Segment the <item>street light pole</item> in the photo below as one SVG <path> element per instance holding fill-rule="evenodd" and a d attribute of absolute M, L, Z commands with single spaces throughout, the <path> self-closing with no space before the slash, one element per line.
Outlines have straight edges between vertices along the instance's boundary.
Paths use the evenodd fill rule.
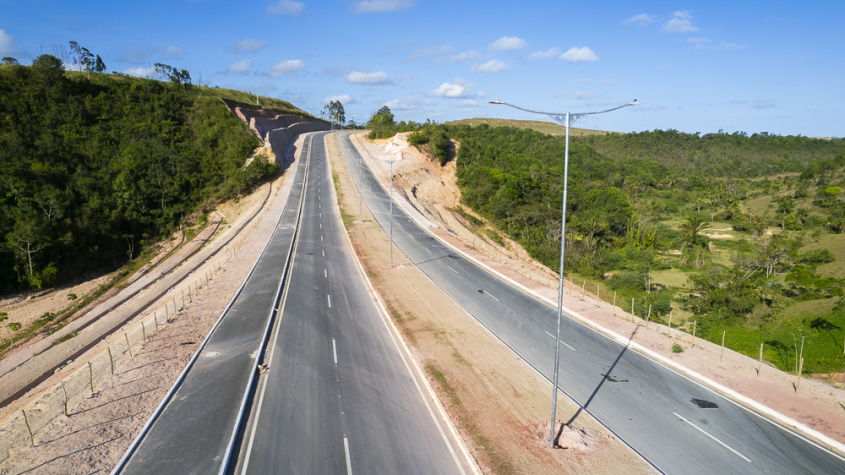
<path fill-rule="evenodd" d="M 564 286 L 564 261 L 566 214 L 568 179 L 569 140 L 570 126 L 586 116 L 609 112 L 629 106 L 642 104 L 636 100 L 620 106 L 603 111 L 580 113 L 564 113 L 542 112 L 525 109 L 496 99 L 490 104 L 505 105 L 527 112 L 548 115 L 556 122 L 565 127 L 565 153 L 564 176 L 562 203 L 561 243 L 559 277 L 558 301 L 553 380 L 553 389 L 550 434 L 550 447 L 554 449 L 554 440 L 556 424 L 556 407 L 559 382 L 559 350 L 561 335 L 562 305 Z"/>

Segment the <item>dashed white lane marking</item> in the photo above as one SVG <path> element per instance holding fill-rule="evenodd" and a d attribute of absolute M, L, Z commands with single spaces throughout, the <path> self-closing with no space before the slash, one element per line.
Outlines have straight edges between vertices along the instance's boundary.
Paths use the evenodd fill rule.
<path fill-rule="evenodd" d="M 447 265 L 448 268 L 457 274 L 458 274 L 458 271 L 457 271 L 450 266 Z"/>
<path fill-rule="evenodd" d="M 324 277 L 327 278 L 327 269 L 324 269 Z"/>
<path fill-rule="evenodd" d="M 325 252 L 326 251 L 322 250 L 322 257 L 325 257 Z"/>
<path fill-rule="evenodd" d="M 499 299 L 492 294 L 488 292 L 485 292 L 486 294 L 487 295 L 494 299 L 494 300 L 499 301 L 500 301 Z"/>
<path fill-rule="evenodd" d="M 574 351 L 577 351 L 575 348 L 567 344 L 563 341 L 561 339 L 560 343 Z M 555 337 L 555 336 L 546 331 L 544 331 L 547 335 L 554 339 Z"/>
<path fill-rule="evenodd" d="M 351 464 L 350 454 L 348 442 L 348 438 L 344 435 L 344 445 L 346 458 L 347 474 L 348 475 L 352 475 L 352 471 Z"/>
<path fill-rule="evenodd" d="M 331 308 L 331 300 L 330 295 L 327 295 L 328 304 L 328 308 Z"/>
<path fill-rule="evenodd" d="M 337 365 L 338 363 L 337 352 L 336 345 L 336 341 L 333 337 L 332 341 L 333 349 L 334 364 Z"/>
<path fill-rule="evenodd" d="M 721 445 L 734 453 L 751 464 L 751 460 L 746 457 L 737 451 L 715 437 L 702 429 L 690 421 L 681 416 L 673 411 L 673 414 L 684 422 L 690 425 Z"/>
<path fill-rule="evenodd" d="M 433 254 L 433 253 L 430 249 L 426 248 L 425 249 L 429 254 Z"/>

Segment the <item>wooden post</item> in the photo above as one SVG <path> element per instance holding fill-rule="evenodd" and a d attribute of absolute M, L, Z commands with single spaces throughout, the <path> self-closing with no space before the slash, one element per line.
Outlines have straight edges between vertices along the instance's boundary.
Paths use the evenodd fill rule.
<path fill-rule="evenodd" d="M 723 331 L 723 336 L 722 340 L 720 356 L 720 361 L 722 361 L 723 357 L 724 350 L 724 346 L 725 340 L 726 330 Z"/>
<path fill-rule="evenodd" d="M 155 310 L 153 315 L 154 319 L 154 323 L 156 332 L 160 331 L 159 330 L 159 327 L 157 317 L 157 313 Z"/>
<path fill-rule="evenodd" d="M 616 291 L 614 291 L 613 304 L 613 315 L 615 318 L 616 302 Z"/>
<path fill-rule="evenodd" d="M 108 349 L 107 347 L 110 360 L 111 374 L 114 375 L 114 366 L 113 355 L 111 350 L 109 346 Z"/>
<path fill-rule="evenodd" d="M 800 359 L 799 368 L 797 376 L 796 385 L 796 393 L 797 393 L 800 386 L 800 382 L 803 369 L 803 365 L 804 361 L 803 357 L 801 358 Z"/>
<path fill-rule="evenodd" d="M 61 384 L 63 391 L 65 400 L 64 401 L 64 414 L 67 418 L 68 414 L 68 402 L 69 404 L 68 398 L 69 400 L 67 393 L 64 380 L 63 382 L 62 380 Z"/>
<path fill-rule="evenodd" d="M 143 342 L 144 341 L 146 341 L 147 337 L 145 327 L 145 325 L 143 321 L 141 321 L 142 327 Z"/>
<path fill-rule="evenodd" d="M 582 290 L 582 295 L 581 300 L 584 301 L 585 299 L 585 290 L 586 280 L 583 281 Z"/>
<path fill-rule="evenodd" d="M 597 284 L 596 301 L 596 306 L 599 307 L 600 305 L 600 284 Z"/>
<path fill-rule="evenodd" d="M 672 319 L 672 310 L 670 309 L 669 321 L 668 326 L 668 332 L 671 339 L 671 333 L 672 325 L 671 327 Z"/>
<path fill-rule="evenodd" d="M 89 380 L 92 394 L 93 393 L 94 393 L 93 372 L 92 365 L 90 361 L 88 362 L 89 374 Z"/>
<path fill-rule="evenodd" d="M 24 418 L 25 424 L 28 430 L 30 436 L 31 446 L 35 447 L 33 434 L 26 415 L 25 410 L 22 409 L 22 413 Z"/>
<path fill-rule="evenodd" d="M 692 346 L 694 346 L 694 342 L 696 331 L 696 327 L 697 321 L 694 321 L 694 325 L 692 337 L 691 342 Z"/>
<path fill-rule="evenodd" d="M 631 311 L 631 320 L 632 324 L 634 320 L 634 312 L 635 300 L 636 299 L 632 298 Z"/>
<path fill-rule="evenodd" d="M 128 335 L 125 331 L 125 338 L 130 356 L 131 357 L 133 357 L 131 349 L 131 345 L 129 341 Z"/>
<path fill-rule="evenodd" d="M 762 363 L 763 351 L 764 343 L 761 342 L 760 349 L 759 358 L 758 371 L 757 376 L 759 377 L 762 367 Z"/>

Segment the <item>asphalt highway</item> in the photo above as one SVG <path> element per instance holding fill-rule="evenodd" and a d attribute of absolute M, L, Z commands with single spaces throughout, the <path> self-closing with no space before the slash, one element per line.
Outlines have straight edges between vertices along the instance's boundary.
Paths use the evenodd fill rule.
<path fill-rule="evenodd" d="M 723 397 L 714 391 L 566 316 L 561 328 L 560 389 L 582 407 L 575 414 L 563 414 L 558 409 L 558 418 L 565 422 L 574 420 L 580 411 L 587 411 L 612 431 L 655 468 L 665 473 L 791 473 L 826 474 L 845 473 L 845 458 Z M 403 254 L 504 343 L 550 380 L 553 368 L 556 310 L 497 277 L 438 241 L 412 221 L 398 206 L 393 205 L 393 240 Z M 352 175 L 362 191 L 366 205 L 386 232 L 389 228 L 389 196 L 365 166 L 359 180 L 360 154 L 351 144 L 347 134 L 342 134 L 341 145 Z"/>
<path fill-rule="evenodd" d="M 374 301 L 353 258 L 338 216 L 322 133 L 313 138 L 300 230 L 293 255 L 289 282 L 284 293 L 279 321 L 271 338 L 269 371 L 259 379 L 249 421 L 244 431 L 235 473 L 339 474 L 343 473 L 434 474 L 472 473 L 472 469 L 408 358 Z"/>

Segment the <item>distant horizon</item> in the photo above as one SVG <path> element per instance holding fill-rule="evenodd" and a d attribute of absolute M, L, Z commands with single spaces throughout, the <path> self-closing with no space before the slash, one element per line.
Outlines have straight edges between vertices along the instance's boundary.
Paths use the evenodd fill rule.
<path fill-rule="evenodd" d="M 467 118 L 547 120 L 541 116 L 487 103 L 495 98 L 530 109 L 578 112 L 603 110 L 638 98 L 643 105 L 585 119 L 577 126 L 608 131 L 678 130 L 687 133 L 744 132 L 838 138 L 844 136 L 845 90 L 841 86 L 845 65 L 826 52 L 845 43 L 845 31 L 837 23 L 845 14 L 845 3 L 822 1 L 823 9 L 788 3 L 758 5 L 725 1 L 671 5 L 651 0 L 634 5 L 619 0 L 568 5 L 544 0 L 531 5 L 497 2 L 480 5 L 433 0 L 345 0 L 325 2 L 270 0 L 263 4 L 231 5 L 204 0 L 154 1 L 143 6 L 93 0 L 81 6 L 57 1 L 28 2 L 0 0 L 0 56 L 9 56 L 26 65 L 39 55 L 67 48 L 71 39 L 102 58 L 108 70 L 145 78 L 157 62 L 188 70 L 195 82 L 286 100 L 316 116 L 329 100 L 342 101 L 349 119 L 361 122 L 386 104 L 400 120 L 447 122 Z"/>

